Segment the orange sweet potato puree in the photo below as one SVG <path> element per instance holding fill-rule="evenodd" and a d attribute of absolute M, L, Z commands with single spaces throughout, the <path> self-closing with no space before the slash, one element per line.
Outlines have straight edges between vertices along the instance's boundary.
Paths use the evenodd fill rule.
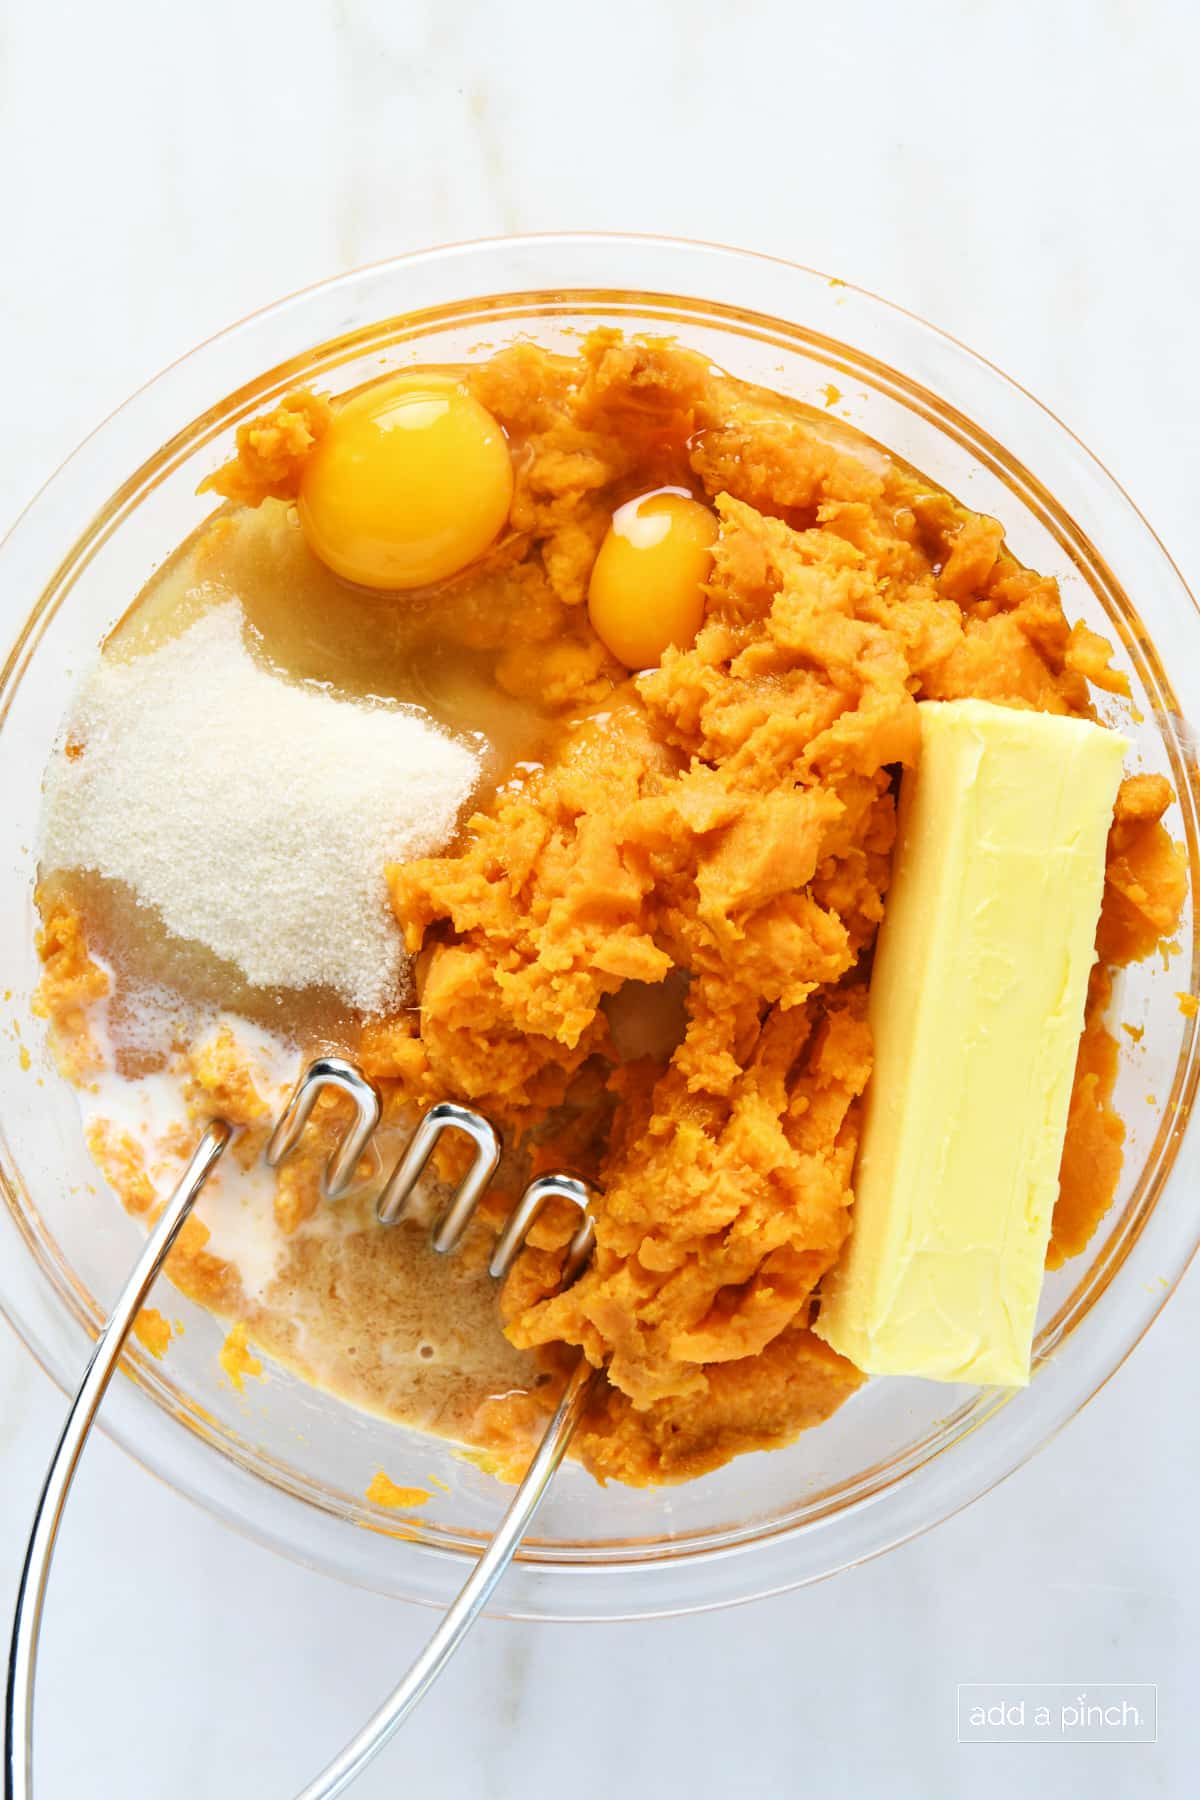
<path fill-rule="evenodd" d="M 808 1330 L 820 1287 L 849 1230 L 861 1098 L 872 1068 L 865 1004 L 872 941 L 886 905 L 898 772 L 917 755 L 917 700 L 975 696 L 1014 706 L 1089 715 L 1091 687 L 1125 693 L 1104 640 L 1064 616 L 1056 583 L 1017 564 L 996 521 L 973 514 L 830 416 L 736 382 L 677 345 L 597 332 L 569 359 L 523 344 L 468 372 L 477 396 L 509 432 L 517 476 L 509 530 L 486 559 L 430 600 L 380 595 L 379 607 L 413 607 L 421 629 L 486 653 L 496 688 L 539 703 L 554 722 L 544 765 L 520 771 L 472 818 L 451 853 L 391 869 L 392 905 L 415 964 L 419 1009 L 365 1022 L 352 1050 L 395 1110 L 452 1097 L 483 1109 L 538 1169 L 568 1166 L 597 1184 L 595 1260 L 567 1293 L 555 1292 L 573 1216 L 545 1215 L 501 1295 L 507 1336 L 559 1373 L 573 1345 L 608 1370 L 608 1382 L 575 1444 L 596 1475 L 636 1484 L 686 1479 L 744 1450 L 781 1444 L 834 1411 L 863 1378 Z M 1140 774 L 1123 783 L 1111 834 L 1103 916 L 1064 1154 L 1050 1263 L 1080 1251 L 1113 1196 L 1124 1131 L 1111 1106 L 1117 1048 L 1104 1022 L 1113 968 L 1149 953 L 1175 928 L 1185 892 L 1184 860 L 1160 821 L 1173 796 L 1164 778 Z M 591 565 L 616 505 L 667 483 L 707 500 L 720 520 L 703 625 L 694 643 L 632 679 L 594 637 L 584 604 Z M 242 434 L 238 457 L 211 485 L 242 505 L 293 494 L 306 453 L 330 416 L 324 402 L 299 394 Z M 75 1020 L 95 978 L 70 916 L 45 920 L 43 1004 L 59 1021 Z M 484 1406 L 472 1436 L 500 1470 L 519 1460 L 557 1390 L 555 1381 Z M 276 1213 L 284 1227 L 315 1204 L 321 1125 L 310 1162 L 282 1178 Z M 253 1112 L 234 1069 L 197 1068 L 200 1092 Z M 654 1009 L 666 1025 L 631 1044 L 628 1019 Z M 515 1195 L 495 1192 L 486 1213 L 499 1221 Z"/>

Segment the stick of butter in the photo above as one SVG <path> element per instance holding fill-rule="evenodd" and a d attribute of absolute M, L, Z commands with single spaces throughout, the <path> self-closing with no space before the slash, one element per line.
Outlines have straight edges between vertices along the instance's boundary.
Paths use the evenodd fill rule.
<path fill-rule="evenodd" d="M 1085 720 L 968 701 L 921 704 L 921 763 L 901 783 L 893 877 L 875 956 L 868 1006 L 875 1048 L 856 1171 L 852 1233 L 823 1291 L 816 1333 L 865 1372 L 1017 1386 L 1029 1380 L 1030 1356 L 1104 880 L 1106 841 L 1127 744 L 1119 735 Z"/>

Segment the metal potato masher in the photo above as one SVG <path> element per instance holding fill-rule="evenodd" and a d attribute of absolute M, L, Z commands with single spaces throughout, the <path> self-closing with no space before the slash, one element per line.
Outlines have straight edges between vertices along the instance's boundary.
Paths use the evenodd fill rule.
<path fill-rule="evenodd" d="M 79 1457 L 134 1321 L 205 1182 L 234 1134 L 229 1125 L 216 1118 L 209 1123 L 180 1180 L 165 1204 L 97 1340 L 50 1464 L 34 1517 L 18 1592 L 8 1666 L 5 1718 L 5 1800 L 32 1800 L 32 1732 L 37 1649 L 45 1591 L 61 1519 Z M 296 1800 L 329 1800 L 343 1792 L 397 1730 L 437 1678 L 484 1607 L 511 1561 L 560 1463 L 601 1373 L 581 1356 L 519 1488 L 493 1538 L 424 1648 L 386 1700 L 332 1762 L 300 1792 Z M 443 1254 L 457 1248 L 500 1161 L 501 1147 L 497 1132 L 479 1112 L 443 1101 L 425 1113 L 397 1166 L 387 1178 L 377 1202 L 378 1221 L 387 1226 L 402 1218 L 439 1139 L 447 1131 L 465 1133 L 475 1148 L 470 1168 L 432 1226 L 432 1247 Z M 275 1168 L 294 1150 L 321 1092 L 332 1088 L 350 1097 L 356 1115 L 332 1152 L 322 1176 L 323 1198 L 337 1201 L 355 1184 L 357 1166 L 381 1121 L 382 1103 L 376 1087 L 349 1061 L 326 1056 L 311 1063 L 302 1075 L 266 1147 L 266 1163 Z M 488 1269 L 498 1279 L 509 1271 L 535 1219 L 552 1198 L 566 1199 L 578 1207 L 582 1218 L 566 1252 L 561 1283 L 567 1286 L 583 1270 L 595 1244 L 587 1184 L 568 1174 L 547 1174 L 529 1183 L 497 1240 Z"/>

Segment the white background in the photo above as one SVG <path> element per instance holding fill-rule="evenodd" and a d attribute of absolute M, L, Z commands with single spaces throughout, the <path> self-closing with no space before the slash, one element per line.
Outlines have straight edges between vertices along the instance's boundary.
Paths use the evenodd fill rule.
<path fill-rule="evenodd" d="M 575 227 L 657 231 L 736 243 L 803 261 L 886 294 L 948 328 L 1015 375 L 1077 429 L 1143 506 L 1194 584 L 1200 573 L 1197 447 L 1200 115 L 1194 91 L 1200 28 L 1189 0 L 914 0 L 736 0 L 543 0 L 150 4 L 0 3 L 0 527 L 83 434 L 158 368 L 224 324 L 298 286 L 393 252 L 475 235 Z M 356 1792 L 368 1796 L 693 1795 L 1006 1796 L 1016 1783 L 1044 1796 L 1190 1795 L 1200 1757 L 1197 1351 L 1200 1278 L 1193 1274 L 1130 1363 L 1058 1442 L 971 1511 L 882 1561 L 792 1597 L 696 1619 L 613 1627 L 482 1626 L 436 1693 Z M 75 1490 L 48 1610 L 40 1707 L 40 1800 L 287 1795 L 357 1724 L 421 1641 L 428 1616 L 298 1571 L 225 1532 L 96 1441 Z M 1157 1747 L 955 1747 L 954 1684 L 984 1681 L 1158 1682 L 1161 1736 Z M 62 1402 L 0 1326 L 0 1613 L 7 1612 L 26 1518 Z M 0 595 L 5 630 L 28 596 Z"/>

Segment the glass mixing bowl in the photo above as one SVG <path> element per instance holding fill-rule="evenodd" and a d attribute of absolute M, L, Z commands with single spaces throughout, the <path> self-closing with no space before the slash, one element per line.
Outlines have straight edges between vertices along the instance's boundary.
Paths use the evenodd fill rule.
<path fill-rule="evenodd" d="M 1181 577 L 1135 506 L 1075 438 L 1027 394 L 944 334 L 872 296 L 803 268 L 714 247 L 633 237 L 565 236 L 485 242 L 389 261 L 296 295 L 210 340 L 138 393 L 78 450 L 27 510 L 0 551 L 5 638 L 13 643 L 0 679 L 0 987 L 8 1019 L 0 1040 L 0 1303 L 38 1360 L 64 1390 L 74 1386 L 99 1323 L 132 1262 L 140 1238 L 87 1159 L 73 1092 L 50 1071 L 28 1008 L 37 973 L 31 893 L 40 779 L 73 685 L 132 595 L 211 508 L 195 487 L 231 450 L 236 424 L 300 381 L 341 389 L 410 363 L 469 361 L 523 336 L 564 348 L 597 324 L 678 336 L 736 375 L 838 410 L 973 507 L 1001 518 L 1016 556 L 1061 580 L 1066 608 L 1114 640 L 1137 706 L 1105 708 L 1134 740 L 1138 766 L 1166 772 L 1180 800 L 1167 821 L 1187 850 L 1194 897 L 1199 849 L 1189 718 L 1200 721 L 1200 618 Z M 1137 1342 L 1181 1275 L 1200 1235 L 1197 1134 L 1187 1129 L 1197 1077 L 1196 1023 L 1182 1016 L 1176 993 L 1196 989 L 1197 948 L 1190 900 L 1176 954 L 1129 970 L 1115 999 L 1119 1018 L 1144 1030 L 1139 1043 L 1123 1032 L 1117 1101 L 1129 1131 L 1118 1197 L 1086 1253 L 1047 1279 L 1030 1388 L 1016 1393 L 901 1380 L 873 1380 L 827 1423 L 784 1450 L 747 1456 L 688 1486 L 646 1492 L 599 1486 L 578 1467 L 564 1469 L 500 1595 L 510 1616 L 582 1619 L 683 1611 L 766 1594 L 816 1579 L 902 1541 L 978 1496 L 1024 1460 L 1094 1394 Z M 104 1428 L 148 1468 L 249 1535 L 311 1565 L 378 1590 L 436 1604 L 448 1600 L 510 1493 L 438 1442 L 355 1411 L 276 1369 L 240 1396 L 218 1381 L 219 1323 L 170 1291 L 164 1304 L 187 1325 L 161 1365 L 133 1348 L 103 1410 Z M 400 1481 L 448 1487 L 403 1524 L 362 1497 L 376 1468 Z"/>

